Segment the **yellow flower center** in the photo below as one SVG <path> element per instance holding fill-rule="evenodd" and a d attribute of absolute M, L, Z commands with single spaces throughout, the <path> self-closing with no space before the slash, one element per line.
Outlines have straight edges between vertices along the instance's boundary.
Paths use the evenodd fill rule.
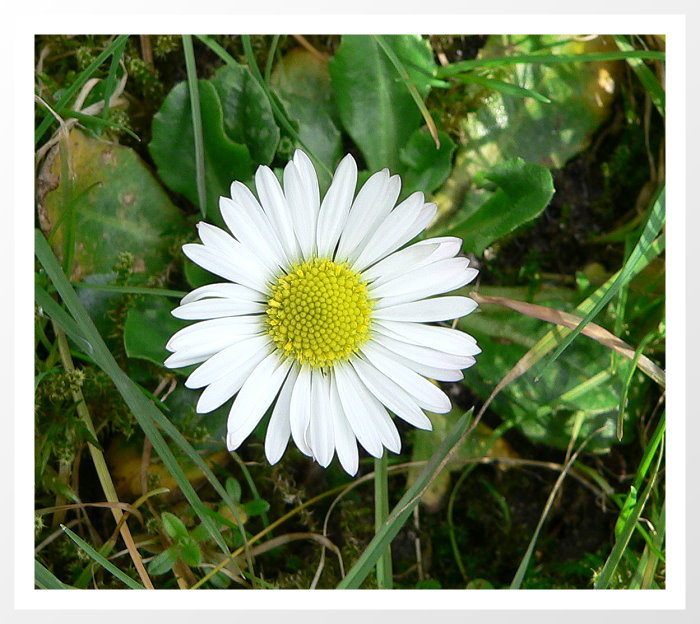
<path fill-rule="evenodd" d="M 338 264 L 331 260 L 317 258 L 300 264 L 296 262 L 289 272 L 281 275 L 272 288 L 266 311 L 269 334 L 276 345 L 285 355 L 293 357 L 301 363 L 317 368 L 327 367 L 347 358 L 364 342 L 369 338 L 371 303 L 368 296 L 366 283 L 362 281 L 359 274 L 351 270 L 347 263 Z"/>

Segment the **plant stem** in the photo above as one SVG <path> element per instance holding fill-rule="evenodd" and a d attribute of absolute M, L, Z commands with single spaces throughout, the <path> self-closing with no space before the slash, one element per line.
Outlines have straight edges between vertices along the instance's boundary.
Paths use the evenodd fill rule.
<path fill-rule="evenodd" d="M 389 513 L 388 490 L 387 457 L 386 451 L 381 458 L 375 460 L 375 533 L 379 532 L 387 518 Z M 391 589 L 393 586 L 393 578 L 391 552 L 391 546 L 387 545 L 386 550 L 377 561 L 376 568 L 376 573 L 378 588 L 383 589 Z"/>

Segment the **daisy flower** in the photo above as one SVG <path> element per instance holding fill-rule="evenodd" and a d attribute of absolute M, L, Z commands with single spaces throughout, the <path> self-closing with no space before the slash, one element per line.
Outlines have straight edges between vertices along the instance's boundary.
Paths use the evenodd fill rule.
<path fill-rule="evenodd" d="M 444 414 L 451 409 L 449 397 L 431 380 L 456 381 L 463 378 L 461 370 L 472 365 L 480 350 L 472 336 L 454 329 L 426 324 L 458 318 L 473 311 L 477 303 L 465 296 L 438 296 L 468 284 L 478 274 L 465 257 L 458 257 L 462 241 L 454 237 L 429 238 L 406 247 L 436 216 L 436 207 L 417 191 L 396 206 L 401 187 L 400 178 L 385 169 L 371 176 L 356 195 L 357 165 L 350 154 L 341 161 L 322 202 L 316 173 L 307 155 L 298 150 L 283 171 L 283 188 L 269 167 L 259 166 L 254 179 L 258 198 L 240 181 L 231 185 L 231 198 L 220 198 L 221 215 L 231 233 L 201 221 L 197 227 L 202 244 L 185 244 L 182 252 L 196 264 L 228 281 L 206 285 L 187 294 L 173 313 L 176 318 L 199 321 L 175 333 L 165 347 L 173 354 L 164 363 L 172 368 L 201 364 L 184 383 L 190 389 L 204 388 L 196 406 L 199 413 L 209 413 L 235 396 L 229 413 L 226 439 L 229 451 L 238 448 L 272 407 L 265 437 L 265 454 L 271 465 L 279 461 L 291 437 L 299 450 L 326 468 L 336 454 L 345 471 L 354 476 L 358 468 L 358 441 L 372 457 L 381 457 L 385 448 L 399 454 L 401 440 L 391 414 L 420 429 L 432 429 L 425 411 Z"/>

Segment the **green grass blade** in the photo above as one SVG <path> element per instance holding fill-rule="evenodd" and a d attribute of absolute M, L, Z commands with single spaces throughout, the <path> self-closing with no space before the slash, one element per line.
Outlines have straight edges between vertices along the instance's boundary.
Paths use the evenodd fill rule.
<path fill-rule="evenodd" d="M 84 71 L 80 73 L 75 82 L 66 89 L 54 108 L 56 110 L 61 110 L 69 103 L 72 98 L 87 81 L 102 63 L 120 47 L 128 39 L 129 35 L 120 35 L 106 48 L 98 56 Z M 54 118 L 48 111 L 39 126 L 35 132 L 35 145 L 37 145 L 50 126 Z"/>
<path fill-rule="evenodd" d="M 641 57 L 631 56 L 626 59 L 633 70 L 648 93 L 654 105 L 663 118 L 665 115 L 665 90 L 649 67 L 644 62 Z M 616 44 L 621 51 L 629 52 L 634 50 L 627 37 L 623 35 L 617 35 L 612 37 Z"/>
<path fill-rule="evenodd" d="M 575 462 L 580 453 L 591 440 L 602 431 L 599 429 L 590 434 L 579 447 L 566 464 L 560 474 L 552 489 L 526 551 L 521 561 L 514 577 L 510 585 L 510 589 L 520 589 L 529 565 L 536 544 L 541 530 L 558 493 L 561 485 L 564 479 Z"/>
<path fill-rule="evenodd" d="M 579 334 L 584 327 L 595 317 L 621 288 L 631 280 L 637 264 L 651 253 L 652 246 L 665 221 L 665 192 L 663 186 L 658 193 L 653 203 L 652 209 L 639 240 L 622 269 L 610 286 L 599 299 L 577 327 L 568 334 L 558 345 L 554 352 L 549 356 L 539 368 L 538 377 L 550 364 L 554 362 Z"/>
<path fill-rule="evenodd" d="M 171 431 L 175 429 L 163 415 L 121 369 L 105 344 L 91 319 L 68 281 L 51 249 L 40 231 L 35 230 L 35 253 L 72 316 L 87 345 L 87 353 L 110 378 L 122 396 L 169 472 L 176 481 L 182 492 L 223 552 L 228 555 L 229 550 L 217 527 L 204 511 L 204 505 L 193 488 L 156 425 L 166 422 L 170 425 Z M 182 440 L 176 439 L 188 456 L 199 465 L 203 462 L 194 449 L 185 441 L 186 446 L 182 445 Z"/>
<path fill-rule="evenodd" d="M 385 451 L 380 459 L 375 459 L 374 463 L 375 467 L 374 485 L 375 503 L 375 532 L 379 532 L 387 518 L 389 513 L 388 488 L 388 467 L 387 454 Z M 376 565 L 377 584 L 380 589 L 393 589 L 393 577 L 391 551 L 391 545 L 389 544 L 379 558 Z"/>
<path fill-rule="evenodd" d="M 83 282 L 70 282 L 73 288 L 94 290 L 124 294 L 133 294 L 153 296 L 160 296 L 179 299 L 184 297 L 187 293 L 183 291 L 155 288 L 130 286 L 108 285 L 102 285 Z"/>
<path fill-rule="evenodd" d="M 525 88 L 514 84 L 499 80 L 478 76 L 472 73 L 457 75 L 458 80 L 464 83 L 473 83 L 493 90 L 504 94 L 522 98 L 529 97 L 544 103 L 552 103 L 549 98 L 531 89 Z"/>
<path fill-rule="evenodd" d="M 105 91 L 103 108 L 102 113 L 102 118 L 105 122 L 109 117 L 110 107 L 109 103 L 113 93 L 117 85 L 117 79 L 116 75 L 123 55 L 125 50 L 126 42 L 125 38 L 113 53 L 107 77 L 105 81 Z"/>
<path fill-rule="evenodd" d="M 463 415 L 454 426 L 411 487 L 406 492 L 391 512 L 382 526 L 347 575 L 338 585 L 337 589 L 358 589 L 362 583 L 410 516 L 414 508 L 418 504 L 423 493 L 434 479 L 444 467 L 445 460 L 452 450 L 461 440 L 471 422 L 473 409 Z"/>
<path fill-rule="evenodd" d="M 115 566 L 87 543 L 64 525 L 60 525 L 62 530 L 69 536 L 71 540 L 97 563 L 132 589 L 145 589 L 142 585 L 127 575 Z"/>
<path fill-rule="evenodd" d="M 40 285 L 35 284 L 35 296 L 36 302 L 42 309 L 44 313 L 56 322 L 67 335 L 90 356 L 92 349 L 90 344 L 85 338 L 81 330 L 72 318 Z"/>
<path fill-rule="evenodd" d="M 510 56 L 482 59 L 472 59 L 458 62 L 438 68 L 437 74 L 439 78 L 451 77 L 466 71 L 471 71 L 478 68 L 495 67 L 516 64 L 552 64 L 611 61 L 632 59 L 665 60 L 665 53 L 658 51 L 634 50 L 635 51 L 602 52 L 575 54 L 535 54 Z"/>
<path fill-rule="evenodd" d="M 207 213 L 204 150 L 203 129 L 196 66 L 191 35 L 183 35 L 182 37 L 191 109 L 194 138 L 195 156 L 196 180 L 197 191 L 202 217 L 205 218 Z"/>
<path fill-rule="evenodd" d="M 647 446 L 633 486 L 635 492 L 648 474 L 647 484 L 627 518 L 622 530 L 619 535 L 614 546 L 594 584 L 594 589 L 604 589 L 610 586 L 610 582 L 620 562 L 656 481 L 656 477 L 663 457 L 663 438 L 665 431 L 665 412 L 658 425 L 652 440 Z M 657 460 L 650 473 L 649 468 L 655 455 Z"/>
<path fill-rule="evenodd" d="M 50 571 L 44 566 L 39 561 L 35 560 L 35 584 L 41 589 L 70 589 L 72 588 L 61 581 Z"/>

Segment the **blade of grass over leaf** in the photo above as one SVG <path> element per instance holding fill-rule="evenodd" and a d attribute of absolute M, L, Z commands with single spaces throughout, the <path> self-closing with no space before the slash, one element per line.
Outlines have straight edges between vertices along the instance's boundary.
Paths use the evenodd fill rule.
<path fill-rule="evenodd" d="M 206 191 L 203 132 L 202 127 L 202 122 L 196 66 L 191 35 L 183 35 L 182 38 L 191 108 L 194 137 L 196 176 L 197 191 L 202 217 L 206 218 L 207 209 L 206 200 Z"/>
<path fill-rule="evenodd" d="M 665 387 L 665 374 L 663 370 L 645 356 L 641 355 L 640 348 L 643 349 L 646 343 L 642 343 L 636 350 L 632 347 L 601 326 L 591 322 L 581 329 L 581 333 L 633 361 L 633 370 L 636 365 L 660 386 Z M 510 299 L 505 297 L 488 296 L 473 292 L 469 295 L 478 303 L 501 305 L 525 315 L 572 329 L 578 327 L 582 321 L 581 317 L 548 307 Z"/>
<path fill-rule="evenodd" d="M 635 56 L 631 56 L 626 59 L 645 88 L 654 105 L 663 118 L 665 115 L 665 92 L 663 87 L 652 71 L 644 62 L 641 57 Z M 626 52 L 635 50 L 625 35 L 614 35 L 613 38 L 619 49 Z"/>
<path fill-rule="evenodd" d="M 499 80 L 475 75 L 472 73 L 460 74 L 457 78 L 460 82 L 467 83 L 474 83 L 501 93 L 518 97 L 529 97 L 545 103 L 552 103 L 549 98 L 531 89 L 524 88 L 514 84 Z"/>
<path fill-rule="evenodd" d="M 663 441 L 665 430 L 665 411 L 658 424 L 653 437 L 647 446 L 630 494 L 637 491 L 648 474 L 647 484 L 628 516 L 611 552 L 606 561 L 594 584 L 594 589 L 604 589 L 609 587 L 631 537 L 636 525 L 639 520 L 656 481 L 656 477 L 663 457 Z M 649 468 L 655 456 L 656 461 L 650 473 Z"/>
<path fill-rule="evenodd" d="M 330 180 L 333 175 L 325 164 L 304 144 L 287 115 L 281 103 L 262 76 L 256 63 L 249 35 L 243 35 L 242 40 L 245 54 L 248 59 L 251 73 L 265 93 L 272 109 L 275 119 L 290 137 L 302 147 L 322 173 Z M 199 40 L 206 45 L 214 52 L 227 64 L 233 66 L 238 66 L 238 62 L 219 44 L 210 37 L 205 35 L 196 35 Z"/>
<path fill-rule="evenodd" d="M 372 35 L 380 47 L 395 68 L 400 77 L 404 82 L 409 93 L 414 100 L 424 119 L 427 127 L 436 145 L 436 149 L 440 150 L 440 141 L 436 125 L 429 111 L 415 85 L 410 82 L 410 75 L 401 61 L 390 46 L 386 42 L 382 36 L 378 35 Z"/>
<path fill-rule="evenodd" d="M 621 394 L 620 403 L 616 427 L 618 440 L 622 440 L 624 432 L 624 418 L 626 409 L 627 399 L 636 367 L 640 365 L 640 360 L 645 357 L 642 354 L 647 345 L 655 336 L 654 332 L 651 332 L 642 339 L 639 344 L 633 355 L 632 360 L 624 380 L 623 390 Z"/>
<path fill-rule="evenodd" d="M 609 287 L 575 329 L 568 334 L 559 344 L 555 350 L 539 368 L 538 377 L 550 364 L 556 360 L 586 326 L 604 307 L 619 290 L 622 286 L 631 280 L 636 266 L 641 259 L 650 255 L 652 246 L 665 221 L 665 192 L 662 186 L 653 202 L 651 211 L 639 240 L 622 269 Z"/>
<path fill-rule="evenodd" d="M 64 91 L 61 97 L 56 104 L 55 109 L 58 110 L 65 108 L 72 98 L 87 81 L 102 63 L 119 49 L 128 39 L 129 35 L 118 35 L 110 45 L 106 47 L 88 67 L 78 75 L 77 79 Z M 39 125 L 35 132 L 35 145 L 37 145 L 51 125 L 52 116 L 50 113 L 46 113 L 43 120 Z"/>
<path fill-rule="evenodd" d="M 132 589 L 146 589 L 141 585 L 123 572 L 109 561 L 72 531 L 62 524 L 61 529 L 87 554 L 96 562 L 118 579 Z"/>
<path fill-rule="evenodd" d="M 413 509 L 418 503 L 423 493 L 437 476 L 444 467 L 451 452 L 463 439 L 465 435 L 470 431 L 469 426 L 472 421 L 473 409 L 463 415 L 454 426 L 411 487 L 406 492 L 389 514 L 386 520 L 350 571 L 338 585 L 338 589 L 358 589 L 369 573 L 411 515 Z"/>
<path fill-rule="evenodd" d="M 471 71 L 478 68 L 493 67 L 516 64 L 546 64 L 592 62 L 623 60 L 631 58 L 637 59 L 660 60 L 665 60 L 665 53 L 658 51 L 636 50 L 632 51 L 606 52 L 596 52 L 580 54 L 533 54 L 481 59 L 473 59 L 454 63 L 438 68 L 437 74 L 439 78 L 451 77 L 466 71 Z"/>
<path fill-rule="evenodd" d="M 88 346 L 88 352 L 100 368 L 109 376 L 129 407 L 160 457 L 169 473 L 173 476 L 185 497 L 189 502 L 223 552 L 228 555 L 229 550 L 218 529 L 204 511 L 204 505 L 191 485 L 157 427 L 155 423 L 170 425 L 169 436 L 175 428 L 147 398 L 120 368 L 99 334 L 92 321 L 61 269 L 54 255 L 40 231 L 35 230 L 35 253 L 74 319 Z M 181 444 L 188 456 L 199 465 L 201 459 L 196 451 L 185 440 L 185 445 Z M 177 438 L 175 442 L 183 442 Z"/>

